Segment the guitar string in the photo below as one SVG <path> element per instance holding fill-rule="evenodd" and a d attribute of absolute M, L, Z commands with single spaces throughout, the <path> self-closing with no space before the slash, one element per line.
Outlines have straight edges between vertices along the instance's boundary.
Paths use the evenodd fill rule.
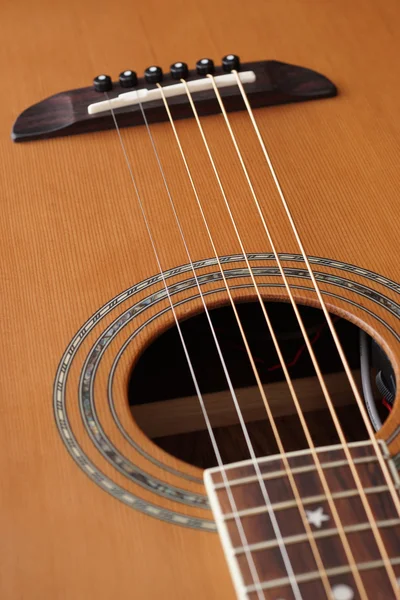
<path fill-rule="evenodd" d="M 206 75 L 211 79 L 213 87 L 247 181 L 264 228 L 272 249 L 305 341 L 339 437 L 362 502 L 365 511 L 369 520 L 374 537 L 383 561 L 396 598 L 400 600 L 400 593 L 395 574 L 373 514 L 348 446 L 342 429 L 321 372 L 308 336 L 289 285 L 259 202 L 240 151 L 222 100 L 212 75 Z M 400 514 L 400 500 L 398 496 L 387 465 L 381 452 L 370 423 L 346 358 L 320 290 L 309 262 L 289 208 L 255 119 L 246 93 L 236 70 L 233 70 L 244 102 L 278 192 L 302 255 L 333 337 L 352 389 L 355 396 L 368 433 L 379 462 L 395 506 Z"/>
<path fill-rule="evenodd" d="M 222 476 L 231 508 L 233 512 L 240 539 L 243 545 L 251 576 L 256 589 L 258 600 L 265 600 L 265 596 L 249 546 L 242 522 L 238 512 L 237 507 L 225 469 L 203 398 L 180 325 L 162 267 L 154 238 L 133 172 L 131 164 L 122 137 L 118 123 L 107 92 L 103 93 L 110 105 L 110 110 L 123 154 L 124 159 L 128 168 L 129 174 L 150 241 L 171 309 L 188 366 L 213 448 Z M 287 574 L 296 600 L 303 600 L 291 566 L 271 503 L 267 494 L 268 500 L 266 504 L 270 509 L 271 520 L 277 540 L 281 547 Z M 200 297 L 204 299 L 194 266 L 191 262 L 193 272 L 198 286 Z M 255 471 L 259 470 L 258 464 L 253 460 Z M 245 426 L 244 434 L 246 438 L 247 430 Z M 226 373 L 228 379 L 230 384 L 229 374 Z M 210 327 L 214 330 L 210 320 Z M 239 407 L 239 419 L 241 415 Z M 265 489 L 265 483 L 261 480 Z"/>
<path fill-rule="evenodd" d="M 242 324 L 228 283 L 219 256 L 197 189 L 195 184 L 167 101 L 162 86 L 157 83 L 172 128 L 175 139 L 191 185 L 198 208 L 200 213 L 219 268 L 238 327 L 256 380 L 279 451 L 282 457 L 285 472 L 288 477 L 305 530 L 318 568 L 327 597 L 331 598 L 331 590 L 326 572 L 303 505 L 299 491 L 290 467 L 280 435 L 268 401 Z M 214 169 L 223 197 L 227 203 L 226 195 L 219 177 L 200 123 L 186 81 L 182 79 L 197 122 L 205 143 L 209 158 Z M 263 304 L 262 299 L 251 268 L 244 250 L 243 244 L 237 230 L 236 224 L 230 211 L 229 203 L 227 205 L 232 221 L 235 230 L 250 273 L 261 302 Z M 268 325 L 283 367 L 289 379 L 289 387 L 293 388 L 292 383 L 288 374 L 271 322 L 268 317 Z"/>
<path fill-rule="evenodd" d="M 184 86 L 210 162 L 238 241 L 261 306 L 277 353 L 298 415 L 302 425 L 305 436 L 311 450 L 312 456 L 345 551 L 346 557 L 355 580 L 361 598 L 367 600 L 367 595 L 361 579 L 339 515 L 332 497 L 328 483 L 324 473 L 295 390 L 267 311 L 265 306 L 236 223 L 220 177 L 189 89 L 185 80 L 180 79 Z M 319 571 L 324 570 L 323 563 L 305 513 L 298 490 L 290 469 L 278 429 L 261 383 L 257 369 L 248 347 L 247 340 L 238 317 L 228 283 L 226 282 L 226 287 L 242 336 L 261 395 L 278 447 L 283 459 L 286 472 L 290 480 L 291 486 L 296 499 L 301 516 L 308 535 L 309 540 Z M 158 84 L 167 113 L 193 189 L 195 197 L 223 277 L 225 281 L 223 268 L 218 258 L 218 254 L 188 164 L 162 87 Z M 327 578 L 323 580 L 324 588 L 330 598 L 329 583 Z"/>
<path fill-rule="evenodd" d="M 164 184 L 175 220 L 183 242 L 188 258 L 197 281 L 197 277 L 193 265 L 191 256 L 179 217 L 166 178 L 165 174 L 143 106 L 139 101 L 139 103 L 142 115 L 153 149 Z M 267 506 L 271 507 L 270 499 L 256 458 L 241 410 L 232 386 L 230 386 L 230 389 L 234 404 L 246 442 L 257 476 L 264 499 Z M 272 524 L 284 562 L 286 570 L 289 575 L 288 563 L 294 580 L 292 587 L 295 596 L 301 598 L 300 591 L 283 541 L 278 524 L 275 518 L 276 523 L 276 527 Z M 218 349 L 220 348 L 219 343 L 209 313 L 207 305 L 204 300 L 203 306 L 207 315 L 209 324 L 213 335 L 214 341 Z M 234 313 L 237 317 L 240 330 L 244 337 L 246 346 L 250 356 L 252 356 L 239 318 L 235 307 Z M 227 283 L 224 271 L 222 269 L 221 274 L 230 296 L 230 290 Z M 228 386 L 230 382 L 227 368 L 225 370 Z M 221 362 L 224 363 L 222 352 L 219 352 Z M 196 282 L 200 293 L 202 295 L 200 283 Z M 162 96 L 165 103 L 165 97 L 162 88 L 160 88 Z M 217 263 L 221 266 L 219 257 L 216 253 Z M 193 188 L 196 198 L 198 197 L 195 187 Z M 278 538 L 276 531 L 280 534 Z M 274 517 L 273 511 L 270 511 Z M 296 590 L 293 587 L 294 582 Z M 252 362 L 254 365 L 254 358 Z"/>

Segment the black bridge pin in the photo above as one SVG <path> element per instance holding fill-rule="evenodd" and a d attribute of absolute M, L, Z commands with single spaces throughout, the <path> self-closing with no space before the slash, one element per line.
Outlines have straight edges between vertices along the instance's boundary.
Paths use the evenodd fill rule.
<path fill-rule="evenodd" d="M 189 73 L 188 66 L 186 63 L 182 62 L 175 62 L 177 63 L 172 64 L 170 68 L 170 70 L 172 78 L 178 80 L 187 78 Z"/>
<path fill-rule="evenodd" d="M 149 66 L 145 71 L 144 75 L 146 82 L 156 84 L 154 83 L 159 83 L 161 82 L 163 78 L 163 74 L 162 69 L 158 66 Z"/>
<path fill-rule="evenodd" d="M 137 85 L 137 75 L 135 71 L 131 70 L 126 70 L 122 72 L 121 72 L 119 76 L 119 80 L 121 87 L 128 88 L 133 87 Z"/>
<path fill-rule="evenodd" d="M 233 70 L 237 70 L 237 72 L 240 68 L 240 60 L 238 56 L 233 54 L 229 54 L 229 55 L 224 56 L 222 60 L 222 66 L 224 71 L 228 73 L 229 73 Z"/>
<path fill-rule="evenodd" d="M 213 60 L 208 58 L 207 58 L 203 58 L 196 62 L 196 70 L 199 75 L 202 75 L 213 74 L 215 69 Z"/>
<path fill-rule="evenodd" d="M 93 82 L 94 88 L 97 92 L 106 92 L 111 90 L 112 88 L 112 81 L 110 76 L 103 74 L 101 74 L 94 78 Z"/>

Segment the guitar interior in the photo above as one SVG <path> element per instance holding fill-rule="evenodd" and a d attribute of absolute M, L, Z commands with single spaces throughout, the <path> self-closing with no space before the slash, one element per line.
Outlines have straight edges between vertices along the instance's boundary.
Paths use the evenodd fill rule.
<path fill-rule="evenodd" d="M 206 469 L 217 464 L 191 376 L 176 327 L 172 327 L 155 340 L 143 353 L 133 370 L 129 385 L 129 400 L 134 419 L 146 434 L 161 448 L 184 461 Z M 224 463 L 248 459 L 249 454 L 225 375 L 207 319 L 204 313 L 182 322 L 181 328 Z M 315 444 L 320 445 L 335 444 L 339 441 L 311 360 L 292 308 L 289 304 L 281 302 L 269 302 L 267 309 L 283 355 Z M 277 447 L 235 317 L 230 306 L 224 306 L 210 311 L 211 318 L 226 364 L 255 451 L 258 456 L 277 453 Z M 307 446 L 288 386 L 262 312 L 256 303 L 247 302 L 237 305 L 251 351 L 284 445 L 287 451 L 301 449 Z M 353 441 L 365 439 L 367 434 L 326 321 L 321 310 L 307 306 L 299 306 L 304 323 L 347 439 Z M 334 316 L 334 324 L 360 390 L 360 329 L 345 319 Z M 390 407 L 377 387 L 373 385 L 374 398 L 382 423 L 388 415 Z M 371 360 L 371 383 L 375 381 L 376 370 Z"/>

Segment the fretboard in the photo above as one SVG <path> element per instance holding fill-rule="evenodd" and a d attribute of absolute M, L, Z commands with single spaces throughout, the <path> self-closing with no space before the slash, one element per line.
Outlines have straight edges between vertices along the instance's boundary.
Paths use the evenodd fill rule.
<path fill-rule="evenodd" d="M 239 599 L 291 600 L 298 598 L 318 600 L 327 597 L 299 508 L 281 455 L 257 459 L 258 469 L 251 460 L 205 471 L 205 484 L 224 550 Z M 387 600 L 395 597 L 383 560 L 342 446 L 331 446 L 317 449 L 319 459 L 353 557 L 369 598 Z M 352 600 L 360 597 L 334 517 L 310 451 L 306 450 L 285 454 L 291 471 L 326 573 L 334 600 Z M 396 577 L 400 577 L 400 520 L 388 485 L 372 444 L 368 441 L 349 444 L 350 451 Z M 398 493 L 399 485 L 398 474 L 384 443 L 379 444 L 390 470 L 393 485 Z"/>

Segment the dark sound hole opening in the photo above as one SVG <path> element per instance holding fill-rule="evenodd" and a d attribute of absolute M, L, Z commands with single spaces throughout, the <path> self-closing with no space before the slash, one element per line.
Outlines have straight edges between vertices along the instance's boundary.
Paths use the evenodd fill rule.
<path fill-rule="evenodd" d="M 155 340 L 140 357 L 131 375 L 128 393 L 133 416 L 144 432 L 158 445 L 171 454 L 191 464 L 205 468 L 216 465 L 216 461 L 176 327 L 172 327 Z M 181 329 L 224 462 L 231 462 L 250 458 L 206 316 L 202 313 L 181 322 Z M 266 306 L 283 355 L 316 445 L 338 443 L 338 438 L 293 310 L 290 304 L 270 301 Z M 212 321 L 256 454 L 260 456 L 277 452 L 276 444 L 244 345 L 231 306 L 224 306 L 210 311 Z M 286 450 L 290 451 L 306 447 L 305 439 L 270 335 L 262 311 L 257 303 L 247 302 L 236 306 Z M 367 435 L 322 310 L 307 306 L 298 306 L 348 441 L 365 439 Z M 393 371 L 387 356 L 368 336 L 371 384 L 377 409 L 382 422 L 388 417 L 390 407 L 389 387 L 392 391 L 395 385 Z M 360 329 L 345 319 L 333 315 L 334 324 L 355 377 L 360 382 Z M 382 377 L 389 393 L 380 385 Z M 381 378 L 376 386 L 375 382 L 379 373 Z"/>

